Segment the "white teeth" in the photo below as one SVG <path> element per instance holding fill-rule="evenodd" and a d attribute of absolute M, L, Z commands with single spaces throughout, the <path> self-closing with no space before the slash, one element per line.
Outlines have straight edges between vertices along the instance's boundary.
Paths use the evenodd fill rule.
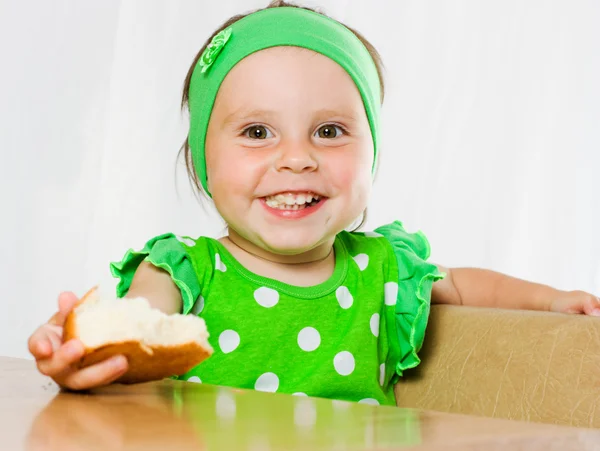
<path fill-rule="evenodd" d="M 289 193 L 278 194 L 266 197 L 265 200 L 267 205 L 272 208 L 276 208 L 286 210 L 296 210 L 307 207 L 311 202 L 320 200 L 322 196 L 309 192 L 305 193 L 301 193 L 297 194 Z"/>

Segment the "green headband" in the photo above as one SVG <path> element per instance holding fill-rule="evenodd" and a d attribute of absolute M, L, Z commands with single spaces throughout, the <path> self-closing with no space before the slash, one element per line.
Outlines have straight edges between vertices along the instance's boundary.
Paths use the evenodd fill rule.
<path fill-rule="evenodd" d="M 337 63 L 351 76 L 361 95 L 370 126 L 374 147 L 374 170 L 376 161 L 380 110 L 380 85 L 377 69 L 371 55 L 361 41 L 347 28 L 338 22 L 323 15 L 304 9 L 292 7 L 278 7 L 266 9 L 250 14 L 216 35 L 198 61 L 191 78 L 189 93 L 190 128 L 188 141 L 192 152 L 193 163 L 199 179 L 205 191 L 210 195 L 207 184 L 207 176 L 205 156 L 205 140 L 209 121 L 214 103 L 221 84 L 231 69 L 243 59 L 253 53 L 267 48 L 279 46 L 294 46 L 309 49 L 328 57 Z"/>

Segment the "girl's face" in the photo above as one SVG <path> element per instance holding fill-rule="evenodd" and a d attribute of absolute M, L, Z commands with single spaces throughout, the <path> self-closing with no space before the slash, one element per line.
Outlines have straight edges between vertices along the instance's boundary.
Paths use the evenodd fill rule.
<path fill-rule="evenodd" d="M 295 255 L 312 250 L 321 245 L 331 245 L 335 236 L 359 217 L 366 207 L 371 188 L 371 170 L 373 163 L 373 143 L 361 96 L 351 78 L 337 63 L 318 53 L 295 47 L 275 47 L 252 54 L 234 67 L 221 85 L 212 113 L 207 133 L 206 150 L 208 185 L 217 209 L 227 223 L 238 235 L 265 250 L 274 254 Z"/>

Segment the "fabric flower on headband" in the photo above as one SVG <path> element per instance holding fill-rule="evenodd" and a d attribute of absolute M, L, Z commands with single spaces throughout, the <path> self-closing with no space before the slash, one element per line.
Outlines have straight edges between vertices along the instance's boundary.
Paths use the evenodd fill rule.
<path fill-rule="evenodd" d="M 205 73 L 212 65 L 215 61 L 221 51 L 230 38 L 232 32 L 232 28 L 230 27 L 215 35 L 201 56 L 199 64 L 201 68 L 201 73 Z"/>

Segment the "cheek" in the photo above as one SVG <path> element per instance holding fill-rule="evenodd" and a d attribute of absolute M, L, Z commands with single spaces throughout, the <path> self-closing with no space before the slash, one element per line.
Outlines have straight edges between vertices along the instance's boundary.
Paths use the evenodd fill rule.
<path fill-rule="evenodd" d="M 372 181 L 372 170 L 373 158 L 366 152 L 370 152 L 367 147 L 360 149 L 344 149 L 332 158 L 330 160 L 328 165 L 330 178 L 339 188 L 349 192 L 351 196 L 367 196 L 370 192 Z"/>
<path fill-rule="evenodd" d="M 258 158 L 254 154 L 238 148 L 234 145 L 230 143 L 214 140 L 209 144 L 207 139 L 206 157 L 207 165 L 208 185 L 216 204 L 217 199 L 222 199 L 239 195 L 247 196 L 252 194 L 264 172 L 264 161 Z"/>
<path fill-rule="evenodd" d="M 367 205 L 372 189 L 372 177 L 370 171 L 361 170 L 357 173 L 354 176 L 349 182 L 350 186 L 349 195 L 351 202 L 355 205 L 358 210 L 362 211 Z"/>

